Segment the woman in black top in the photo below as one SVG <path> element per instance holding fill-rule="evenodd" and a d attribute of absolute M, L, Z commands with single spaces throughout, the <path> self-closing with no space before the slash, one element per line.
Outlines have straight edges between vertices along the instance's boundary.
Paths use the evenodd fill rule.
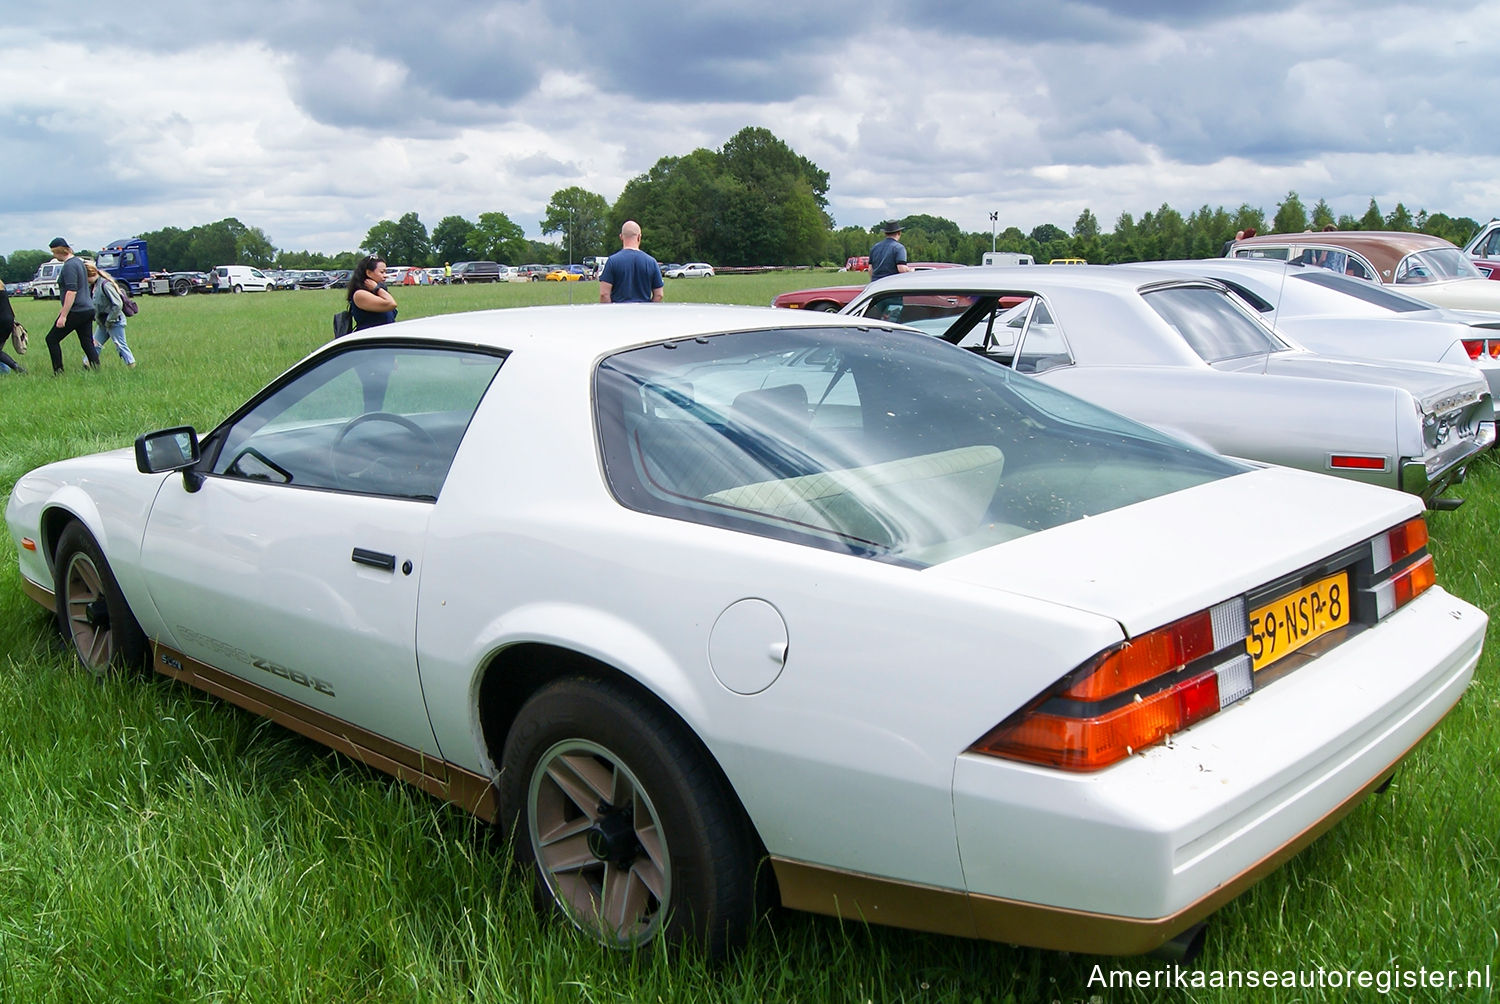
<path fill-rule="evenodd" d="M 354 270 L 347 288 L 347 295 L 353 320 L 353 331 L 394 322 L 397 314 L 397 303 L 385 286 L 386 262 L 375 256 L 365 256 Z"/>
<path fill-rule="evenodd" d="M 8 291 L 0 280 L 0 372 L 13 371 L 25 373 L 25 368 L 18 362 L 4 351 L 4 346 L 11 336 L 15 318 Z"/>

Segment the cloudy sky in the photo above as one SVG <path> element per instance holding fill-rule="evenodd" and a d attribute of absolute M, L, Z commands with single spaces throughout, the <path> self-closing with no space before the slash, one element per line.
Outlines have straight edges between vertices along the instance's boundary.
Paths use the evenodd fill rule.
<path fill-rule="evenodd" d="M 839 226 L 926 212 L 984 232 L 995 209 L 1001 226 L 1070 225 L 1088 207 L 1108 231 L 1121 212 L 1252 204 L 1272 214 L 1289 189 L 1358 217 L 1370 201 L 1486 220 L 1500 212 L 1500 110 L 1491 81 L 1500 53 L 1500 4 L 1460 0 L 1441 3 L 1153 0 L 1027 2 L 842 0 L 797 4 L 651 0 L 330 4 L 315 0 L 177 5 L 53 0 L 10 11 L 0 32 L 0 253 L 43 246 L 60 233 L 82 248 L 163 226 L 188 227 L 232 216 L 261 229 L 282 249 L 352 250 L 373 223 L 415 210 L 430 230 L 444 215 L 504 211 L 534 238 L 551 193 L 575 184 L 614 200 L 626 182 L 664 157 L 717 147 L 745 125 L 763 125 L 831 175 L 830 209 Z"/>

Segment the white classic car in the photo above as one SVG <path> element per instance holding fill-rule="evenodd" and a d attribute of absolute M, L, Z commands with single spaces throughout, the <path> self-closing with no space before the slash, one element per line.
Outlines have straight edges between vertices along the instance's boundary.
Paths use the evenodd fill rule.
<path fill-rule="evenodd" d="M 18 479 L 5 512 L 26 593 L 54 614 L 82 663 L 96 671 L 136 661 L 275 720 L 512 830 L 541 902 L 607 945 L 693 942 L 721 952 L 745 938 L 763 892 L 792 907 L 876 922 L 1059 949 L 1133 954 L 1195 937 L 1202 919 L 1316 836 L 1377 785 L 1460 698 L 1479 657 L 1487 616 L 1436 586 L 1419 499 L 1364 484 L 1212 456 L 934 338 L 868 320 L 758 308 L 589 305 L 427 317 L 332 341 L 275 380 L 201 439 L 188 427 L 145 434 L 129 449 L 48 464 Z"/>
<path fill-rule="evenodd" d="M 1355 358 L 1407 360 L 1476 367 L 1490 387 L 1492 400 L 1500 394 L 1500 313 L 1443 308 L 1407 295 L 1400 287 L 1380 285 L 1313 266 L 1263 259 L 1209 258 L 1194 260 L 1134 263 L 1131 268 L 1153 268 L 1212 278 L 1234 290 L 1272 326 L 1313 351 Z"/>
<path fill-rule="evenodd" d="M 1488 385 L 1473 366 L 1341 358 L 1308 351 L 1270 328 L 1224 285 L 1214 280 L 1133 267 L 1080 265 L 1067 268 L 982 267 L 902 274 L 871 283 L 842 313 L 907 323 L 1098 404 L 1224 454 L 1333 474 L 1419 494 L 1435 508 L 1454 508 L 1463 500 L 1440 496 L 1445 487 L 1462 479 L 1468 462 L 1495 442 L 1494 408 Z"/>

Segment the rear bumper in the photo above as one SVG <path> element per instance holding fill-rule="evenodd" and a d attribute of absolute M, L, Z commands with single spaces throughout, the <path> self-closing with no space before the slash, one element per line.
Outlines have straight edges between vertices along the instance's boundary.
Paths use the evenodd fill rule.
<path fill-rule="evenodd" d="M 1380 780 L 1452 708 L 1473 676 L 1488 617 L 1476 607 L 1434 588 L 1375 627 L 1360 633 L 1171 741 L 1096 774 L 1072 775 L 972 754 L 959 756 L 954 775 L 954 801 L 962 864 L 971 897 L 987 897 L 1091 917 L 1089 924 L 1061 925 L 1047 935 L 1046 945 L 1104 952 L 1141 951 L 1142 938 L 1119 936 L 1122 929 L 1168 938 L 1230 899 L 1321 832 Z M 1008 925 L 990 935 L 1037 944 L 1026 928 Z"/>
<path fill-rule="evenodd" d="M 1485 450 L 1494 446 L 1496 438 L 1496 422 L 1486 421 L 1479 424 L 1475 433 L 1417 460 L 1404 461 L 1399 472 L 1401 489 L 1428 500 L 1452 484 L 1462 480 L 1467 463 Z"/>

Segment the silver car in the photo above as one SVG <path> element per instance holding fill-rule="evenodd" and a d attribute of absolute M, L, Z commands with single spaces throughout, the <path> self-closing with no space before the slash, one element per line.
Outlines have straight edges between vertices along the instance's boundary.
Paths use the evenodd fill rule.
<path fill-rule="evenodd" d="M 1447 485 L 1461 480 L 1468 461 L 1495 441 L 1494 412 L 1488 384 L 1473 370 L 1438 364 L 1380 362 L 1319 355 L 1277 334 L 1221 282 L 1124 266 L 1081 266 L 1067 269 L 973 268 L 903 274 L 872 283 L 843 313 L 899 321 L 984 353 L 996 361 L 1135 419 L 1229 455 L 1326 473 L 1412 492 L 1436 508 L 1455 508 L 1461 501 L 1436 497 Z"/>
<path fill-rule="evenodd" d="M 1313 351 L 1359 358 L 1397 359 L 1476 366 L 1491 387 L 1492 398 L 1500 394 L 1500 313 L 1449 309 L 1410 296 L 1393 287 L 1382 286 L 1320 268 L 1268 260 L 1213 258 L 1209 259 L 1142 263 L 1130 266 L 1161 269 L 1215 279 L 1230 287 L 1280 332 Z"/>

